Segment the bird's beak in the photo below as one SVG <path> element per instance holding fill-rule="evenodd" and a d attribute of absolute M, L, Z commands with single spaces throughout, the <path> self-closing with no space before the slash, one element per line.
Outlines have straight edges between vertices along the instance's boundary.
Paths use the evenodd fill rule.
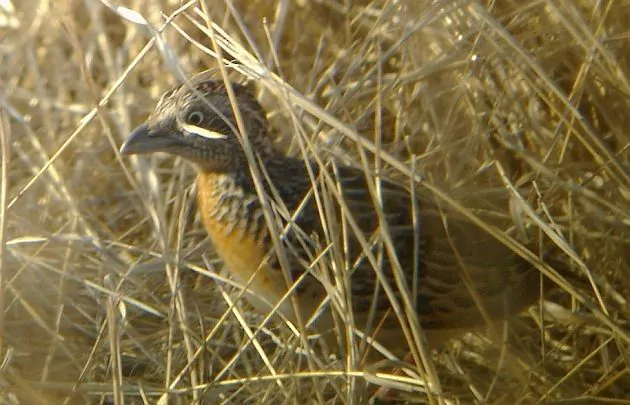
<path fill-rule="evenodd" d="M 167 151 L 172 147 L 180 144 L 174 137 L 163 134 L 158 131 L 153 131 L 146 123 L 135 128 L 127 138 L 121 147 L 119 152 L 123 155 L 144 154 Z"/>

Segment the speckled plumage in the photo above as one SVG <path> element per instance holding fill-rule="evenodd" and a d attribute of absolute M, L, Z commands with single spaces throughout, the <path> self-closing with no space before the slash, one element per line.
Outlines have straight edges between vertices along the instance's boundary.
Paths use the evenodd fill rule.
<path fill-rule="evenodd" d="M 391 303 L 380 282 L 385 281 L 394 292 L 394 300 L 406 293 L 412 301 L 421 324 L 430 336 L 434 332 L 470 330 L 485 324 L 479 305 L 493 321 L 517 313 L 539 297 L 539 273 L 511 251 L 454 212 L 444 211 L 424 189 L 417 187 L 418 221 L 413 222 L 412 197 L 405 186 L 383 179 L 380 183 L 380 197 L 387 227 L 380 222 L 363 170 L 331 164 L 327 168 L 343 198 L 343 204 L 337 203 L 317 165 L 284 155 L 274 148 L 268 136 L 268 126 L 264 111 L 248 88 L 233 83 L 237 102 L 246 127 L 248 139 L 262 164 L 265 192 L 282 230 L 288 223 L 293 224 L 283 241 L 290 266 L 287 270 L 294 281 L 300 278 L 322 249 L 328 247 L 323 271 L 320 260 L 295 289 L 302 318 L 306 322 L 327 294 L 325 284 L 345 293 L 334 298 L 344 320 L 350 319 L 345 303 L 350 301 L 355 325 L 367 332 L 388 339 L 396 335 L 395 345 L 401 346 L 400 321 L 391 310 Z M 239 136 L 235 134 L 237 125 L 223 82 L 203 73 L 191 79 L 194 90 L 183 84 L 165 93 L 146 123 L 132 134 L 120 150 L 123 154 L 165 152 L 181 156 L 198 167 L 199 207 L 204 223 L 217 252 L 237 282 L 249 286 L 248 300 L 261 312 L 267 312 L 281 300 L 288 289 L 273 248 L 262 207 Z M 396 283 L 391 263 L 393 259 L 382 246 L 382 228 L 387 228 L 404 278 Z M 364 235 L 383 278 L 379 280 L 373 265 L 366 256 L 351 223 L 355 222 Z M 291 321 L 297 320 L 289 299 L 285 299 L 278 311 Z M 333 319 L 328 309 L 314 325 L 321 330 L 331 327 Z M 317 180 L 314 187 L 306 167 L 309 163 Z M 340 213 L 344 204 L 351 220 Z M 316 193 L 325 197 L 317 204 Z M 344 253 L 342 259 L 330 252 Z M 198 127 L 210 130 L 210 134 L 200 131 Z"/>

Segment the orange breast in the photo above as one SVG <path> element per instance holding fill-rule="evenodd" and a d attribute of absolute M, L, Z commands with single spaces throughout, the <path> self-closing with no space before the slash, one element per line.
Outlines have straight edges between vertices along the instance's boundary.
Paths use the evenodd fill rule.
<path fill-rule="evenodd" d="M 199 175 L 199 192 L 198 196 L 199 208 L 206 229 L 217 253 L 223 261 L 234 281 L 244 287 L 247 286 L 245 298 L 262 314 L 268 314 L 283 298 L 287 290 L 285 281 L 281 270 L 269 268 L 264 259 L 269 250 L 260 240 L 256 240 L 254 236 L 245 231 L 246 227 L 229 222 L 236 219 L 226 216 L 220 220 L 209 214 L 215 211 L 220 203 L 216 190 L 218 175 L 205 173 Z M 277 310 L 284 316 L 291 320 L 296 318 L 289 298 L 286 298 Z"/>

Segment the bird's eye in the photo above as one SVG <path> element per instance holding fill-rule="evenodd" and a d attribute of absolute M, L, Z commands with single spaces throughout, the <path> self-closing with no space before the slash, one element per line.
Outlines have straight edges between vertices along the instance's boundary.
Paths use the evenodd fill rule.
<path fill-rule="evenodd" d="M 198 126 L 199 125 L 203 122 L 203 118 L 204 118 L 202 113 L 198 111 L 193 111 L 188 114 L 187 118 L 187 122 L 192 125 Z"/>

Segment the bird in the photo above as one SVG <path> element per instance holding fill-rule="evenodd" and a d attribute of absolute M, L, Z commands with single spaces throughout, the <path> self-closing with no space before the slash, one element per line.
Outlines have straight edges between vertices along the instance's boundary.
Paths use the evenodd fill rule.
<path fill-rule="evenodd" d="M 331 159 L 327 162 L 288 155 L 274 144 L 269 122 L 252 86 L 218 77 L 206 70 L 165 92 L 145 121 L 130 133 L 120 148 L 121 155 L 164 153 L 182 158 L 195 166 L 197 173 L 197 209 L 216 253 L 234 280 L 247 290 L 243 296 L 257 312 L 265 314 L 275 311 L 283 319 L 322 333 L 340 324 L 350 325 L 362 336 L 393 350 L 403 346 L 412 324 L 420 326 L 430 347 L 441 345 L 448 339 L 519 314 L 541 298 L 541 273 L 529 263 L 454 209 L 449 209 L 420 184 L 412 185 L 367 169 Z M 232 88 L 234 104 L 230 99 L 228 85 Z"/>

